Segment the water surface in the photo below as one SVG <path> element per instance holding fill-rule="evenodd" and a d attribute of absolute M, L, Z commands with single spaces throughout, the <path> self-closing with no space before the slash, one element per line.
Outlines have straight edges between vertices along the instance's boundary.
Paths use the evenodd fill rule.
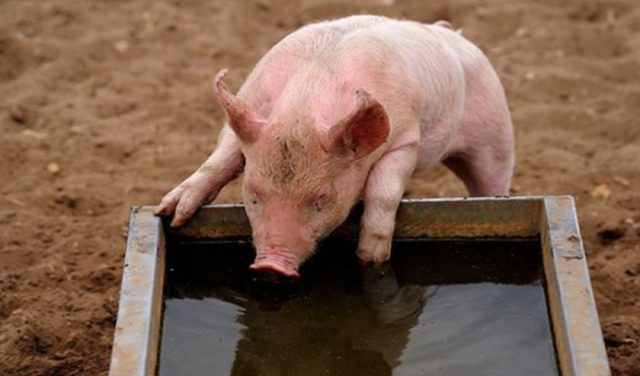
<path fill-rule="evenodd" d="M 332 242 L 324 243 L 318 254 L 301 269 L 302 279 L 296 284 L 276 285 L 262 281 L 247 269 L 253 258 L 251 246 L 239 242 L 201 245 L 173 245 L 169 247 L 159 375 L 310 375 L 492 375 L 558 375 L 547 312 L 538 243 L 521 241 L 505 242 L 436 242 L 430 241 L 398 242 L 394 244 L 392 262 L 384 268 L 362 268 L 354 257 L 355 243 Z"/>

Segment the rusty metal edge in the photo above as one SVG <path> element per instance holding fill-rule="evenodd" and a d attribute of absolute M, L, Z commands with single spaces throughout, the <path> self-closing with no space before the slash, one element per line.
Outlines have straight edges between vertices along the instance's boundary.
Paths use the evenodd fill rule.
<path fill-rule="evenodd" d="M 562 376 L 609 376 L 610 371 L 599 320 L 591 285 L 573 198 L 569 196 L 556 196 L 554 197 L 545 197 L 541 233 L 542 252 L 545 275 L 548 286 L 547 290 L 550 315 L 555 339 L 556 352 Z"/>
<path fill-rule="evenodd" d="M 402 200 L 396 218 L 395 238 L 465 238 L 488 237 L 532 237 L 540 235 L 540 215 L 543 198 L 538 196 L 531 197 L 503 197 L 428 199 L 416 199 Z M 177 228 L 167 228 L 168 236 L 177 239 L 185 239 L 201 241 L 247 237 L 251 235 L 251 229 L 242 205 L 237 204 L 203 206 L 187 225 Z M 342 238 L 357 239 L 359 231 L 359 221 L 362 211 L 362 205 L 358 204 L 353 210 L 343 225 L 334 231 L 333 237 Z"/>
<path fill-rule="evenodd" d="M 165 251 L 163 226 L 160 218 L 154 216 L 150 207 L 132 207 L 130 214 L 129 229 L 116 326 L 109 372 L 109 376 L 150 376 L 155 374 L 158 356 L 163 283 L 164 279 Z"/>

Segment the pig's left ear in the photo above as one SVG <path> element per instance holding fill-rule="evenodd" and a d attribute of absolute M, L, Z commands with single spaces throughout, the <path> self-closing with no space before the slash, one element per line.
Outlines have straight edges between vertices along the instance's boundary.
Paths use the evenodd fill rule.
<path fill-rule="evenodd" d="M 361 158 L 369 154 L 386 141 L 390 130 L 388 117 L 382 105 L 363 89 L 356 92 L 357 98 L 357 108 L 345 118 L 332 127 L 329 131 L 328 137 L 323 145 L 326 151 L 340 157 L 352 157 L 356 159 Z"/>
<path fill-rule="evenodd" d="M 243 101 L 230 92 L 228 88 L 223 81 L 223 79 L 227 72 L 226 68 L 216 74 L 213 85 L 215 95 L 222 106 L 224 107 L 228 117 L 230 125 L 242 142 L 249 144 L 254 142 L 258 137 L 262 129 L 266 125 L 267 121 L 257 114 Z"/>

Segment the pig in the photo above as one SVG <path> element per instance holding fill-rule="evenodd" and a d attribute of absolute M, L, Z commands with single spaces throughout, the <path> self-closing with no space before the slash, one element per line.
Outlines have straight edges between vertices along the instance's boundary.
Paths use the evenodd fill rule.
<path fill-rule="evenodd" d="M 364 208 L 356 254 L 364 264 L 380 265 L 389 259 L 397 210 L 409 179 L 414 173 L 442 163 L 462 180 L 470 196 L 508 195 L 515 160 L 513 128 L 504 90 L 496 73 L 485 55 L 444 20 L 429 24 L 369 15 L 361 15 L 307 25 L 287 36 L 273 47 L 257 64 L 237 93 L 233 94 L 224 83 L 226 70 L 220 71 L 213 80 L 213 92 L 225 111 L 228 119 L 220 132 L 216 149 L 200 168 L 164 197 L 156 210 L 156 215 L 173 216 L 171 226 L 181 226 L 203 205 L 212 201 L 226 184 L 244 171 L 242 192 L 245 209 L 251 225 L 256 257 L 251 269 L 295 279 L 299 277 L 299 266 L 313 254 L 318 242 L 343 222 L 356 202 L 363 200 Z"/>

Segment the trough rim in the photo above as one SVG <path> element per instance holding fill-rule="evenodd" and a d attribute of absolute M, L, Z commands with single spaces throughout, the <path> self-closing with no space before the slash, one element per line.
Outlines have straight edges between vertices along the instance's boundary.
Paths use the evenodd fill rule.
<path fill-rule="evenodd" d="M 581 375 L 608 376 L 610 371 L 590 280 L 573 197 L 569 196 L 521 196 L 517 197 L 402 199 L 397 216 L 396 234 L 400 238 L 461 239 L 479 238 L 482 232 L 489 238 L 527 238 L 536 237 L 540 239 L 545 278 L 548 308 L 560 374 L 564 376 L 577 376 Z M 178 229 L 169 228 L 167 220 L 153 215 L 154 206 L 135 206 L 131 208 L 129 229 L 109 376 L 151 376 L 156 374 L 159 352 L 165 261 L 165 238 L 192 239 L 207 241 L 221 239 L 220 230 L 203 230 L 214 225 L 237 236 L 251 235 L 243 204 L 216 204 L 204 206 L 187 225 Z M 337 229 L 334 236 L 352 239 L 358 230 L 358 217 L 362 210 L 359 204 L 345 223 Z M 211 216 L 217 212 L 222 216 Z M 450 236 L 457 233 L 463 236 Z"/>

